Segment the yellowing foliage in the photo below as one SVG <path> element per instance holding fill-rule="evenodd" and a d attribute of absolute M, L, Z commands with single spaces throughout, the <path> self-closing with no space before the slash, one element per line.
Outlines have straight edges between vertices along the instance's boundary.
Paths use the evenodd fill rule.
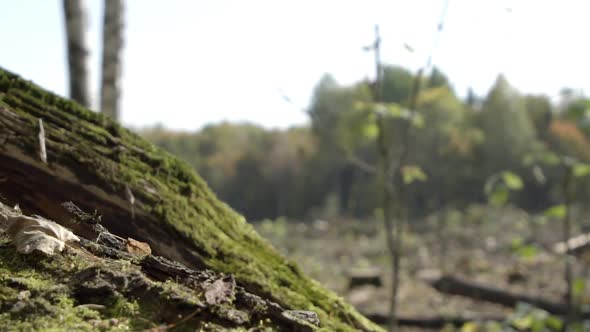
<path fill-rule="evenodd" d="M 586 136 L 579 130 L 575 123 L 567 120 L 556 120 L 550 123 L 549 130 L 550 134 L 559 149 L 560 149 L 567 153 L 584 160 L 590 160 L 590 142 Z"/>

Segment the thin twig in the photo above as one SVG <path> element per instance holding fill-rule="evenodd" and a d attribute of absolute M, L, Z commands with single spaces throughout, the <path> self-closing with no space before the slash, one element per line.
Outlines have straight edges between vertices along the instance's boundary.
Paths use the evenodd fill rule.
<path fill-rule="evenodd" d="M 368 173 L 371 174 L 377 174 L 377 167 L 368 163 L 365 161 L 352 154 L 350 154 L 347 159 L 348 161 L 349 162 L 363 171 Z"/>
<path fill-rule="evenodd" d="M 39 154 L 40 152 L 40 157 L 43 162 L 47 164 L 47 155 L 46 148 L 45 133 L 43 124 L 43 120 L 39 117 L 39 134 L 38 134 L 40 149 Z"/>
<path fill-rule="evenodd" d="M 135 219 L 135 213 L 134 209 L 135 203 L 135 198 L 129 186 L 127 184 L 125 187 L 125 192 L 126 198 L 130 204 L 131 205 L 131 209 L 132 219 Z"/>

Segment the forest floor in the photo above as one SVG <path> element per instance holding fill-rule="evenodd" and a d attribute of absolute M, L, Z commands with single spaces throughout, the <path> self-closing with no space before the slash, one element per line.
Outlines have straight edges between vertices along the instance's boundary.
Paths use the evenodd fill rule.
<path fill-rule="evenodd" d="M 449 274 L 471 281 L 556 302 L 563 302 L 566 286 L 563 280 L 564 258 L 552 252 L 553 245 L 563 239 L 560 223 L 541 216 L 534 216 L 515 208 L 498 209 L 484 206 L 473 206 L 463 211 L 450 211 L 440 218 L 435 215 L 419 221 L 411 222 L 406 233 L 399 303 L 400 316 L 418 317 L 447 316 L 509 315 L 513 309 L 486 302 L 472 300 L 464 297 L 441 294 L 422 280 L 420 276 L 445 269 Z M 262 235 L 267 238 L 285 255 L 296 262 L 310 275 L 348 300 L 365 314 L 386 314 L 388 307 L 390 271 L 385 239 L 381 223 L 375 220 L 359 220 L 336 218 L 303 223 L 283 220 L 258 222 L 254 225 Z M 378 270 L 385 284 L 381 287 L 366 286 L 349 289 L 349 276 L 360 270 Z M 590 300 L 590 292 L 584 289 L 587 282 L 587 268 L 583 262 L 577 260 L 574 264 L 575 275 L 579 278 L 577 296 L 582 306 Z M 574 235 L 585 227 L 579 212 L 574 218 L 578 222 Z M 445 226 L 441 228 L 438 220 L 445 220 Z"/>

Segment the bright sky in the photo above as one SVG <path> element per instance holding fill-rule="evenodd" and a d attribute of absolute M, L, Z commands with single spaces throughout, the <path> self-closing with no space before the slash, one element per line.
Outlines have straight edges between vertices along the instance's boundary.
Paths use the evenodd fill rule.
<path fill-rule="evenodd" d="M 325 72 L 332 73 L 339 82 L 347 84 L 373 75 L 373 55 L 361 49 L 372 42 L 374 24 L 381 25 L 383 61 L 416 69 L 424 64 L 431 48 L 444 0 L 383 1 L 305 0 L 290 1 L 278 0 L 127 0 L 122 96 L 122 120 L 125 125 L 137 127 L 160 123 L 175 129 L 197 129 L 208 123 L 225 120 L 254 122 L 269 127 L 285 127 L 306 122 L 307 118 L 300 108 L 308 105 L 313 87 Z M 450 0 L 445 27 L 434 53 L 434 64 L 448 74 L 460 95 L 471 85 L 479 95 L 485 94 L 499 72 L 504 72 L 509 81 L 523 92 L 556 95 L 563 86 L 590 91 L 590 48 L 587 43 L 589 0 Z M 0 27 L 2 44 L 0 65 L 62 95 L 67 95 L 63 17 L 60 0 L 0 0 Z M 102 0 L 88 0 L 90 18 L 89 39 L 91 58 L 90 68 L 95 106 L 98 93 L 102 11 Z M 288 95 L 298 107 L 284 101 L 281 93 Z M 403 47 L 405 42 L 416 50 L 412 54 Z"/>

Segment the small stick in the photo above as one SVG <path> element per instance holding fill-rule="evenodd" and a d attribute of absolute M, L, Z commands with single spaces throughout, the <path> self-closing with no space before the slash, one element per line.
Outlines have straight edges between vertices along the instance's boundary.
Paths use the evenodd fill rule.
<path fill-rule="evenodd" d="M 46 150 L 45 133 L 43 124 L 43 120 L 39 117 L 39 135 L 40 153 L 40 157 L 43 162 L 47 164 L 47 154 Z"/>
<path fill-rule="evenodd" d="M 126 198 L 131 205 L 132 219 L 135 219 L 135 214 L 134 210 L 135 198 L 133 194 L 128 185 L 127 186 L 126 184 L 125 191 Z"/>

